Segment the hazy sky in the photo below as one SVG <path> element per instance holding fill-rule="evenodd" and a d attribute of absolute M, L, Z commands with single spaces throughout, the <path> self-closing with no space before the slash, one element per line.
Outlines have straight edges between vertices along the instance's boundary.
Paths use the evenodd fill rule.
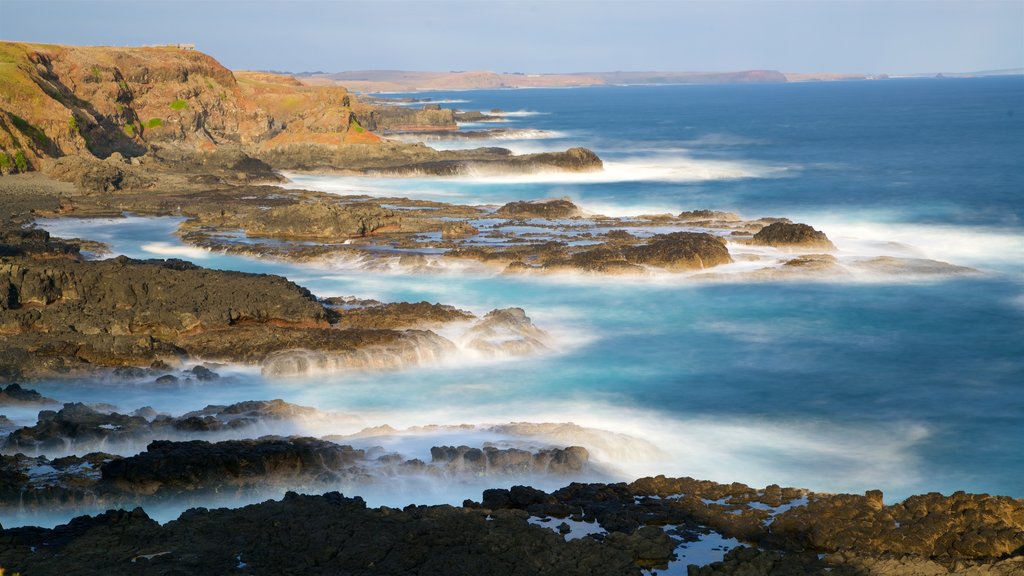
<path fill-rule="evenodd" d="M 0 0 L 0 35 L 1 39 L 74 44 L 129 45 L 188 42 L 234 69 L 269 69 L 290 71 L 380 69 L 551 72 L 563 71 L 776 69 L 786 71 L 883 72 L 964 71 L 1024 67 L 1024 0 L 721 0 L 687 1 L 559 0 L 537 1 L 479 0 L 377 0 L 373 1 L 309 0 L 246 1 L 240 0 Z"/>

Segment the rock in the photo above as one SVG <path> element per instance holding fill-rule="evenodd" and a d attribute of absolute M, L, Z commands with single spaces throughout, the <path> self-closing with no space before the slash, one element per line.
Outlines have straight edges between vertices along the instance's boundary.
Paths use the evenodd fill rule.
<path fill-rule="evenodd" d="M 707 233 L 676 232 L 672 233 L 655 235 L 647 244 L 628 248 L 622 251 L 626 260 L 633 264 L 656 266 L 673 271 L 698 270 L 732 262 L 729 252 L 722 239 Z"/>
<path fill-rule="evenodd" d="M 565 219 L 581 216 L 580 209 L 567 198 L 555 199 L 532 201 L 520 201 L 507 203 L 496 211 L 494 215 L 507 218 L 522 219 L 540 218 L 547 219 Z"/>
<path fill-rule="evenodd" d="M 292 438 L 227 441 L 212 443 L 197 440 L 185 442 L 154 441 L 139 455 L 113 460 L 101 466 L 102 482 L 115 485 L 122 492 L 147 495 L 168 496 L 189 492 L 210 491 L 272 485 L 335 482 L 342 468 L 364 459 L 364 451 L 311 438 Z"/>
<path fill-rule="evenodd" d="M 834 246 L 824 233 L 815 229 L 808 225 L 799 223 L 776 222 L 766 226 L 753 236 L 753 243 L 781 248 L 835 250 Z"/>
<path fill-rule="evenodd" d="M 318 201 L 275 207 L 256 215 L 251 219 L 241 223 L 248 235 L 280 238 L 303 239 L 340 240 L 365 236 L 390 230 L 397 230 L 401 224 L 401 220 L 394 211 L 385 209 L 376 204 L 367 202 L 351 204 L 343 204 Z"/>
<path fill-rule="evenodd" d="M 58 411 L 45 410 L 40 412 L 36 425 L 22 428 L 10 433 L 4 445 L 4 450 L 25 452 L 30 454 L 80 452 L 84 450 L 109 449 L 114 446 L 130 446 L 148 442 L 175 432 L 210 433 L 227 430 L 242 431 L 277 421 L 305 419 L 319 414 L 314 408 L 303 407 L 277 400 L 264 401 L 248 401 L 226 406 L 209 406 L 201 410 L 187 413 L 177 418 L 159 415 L 151 408 L 141 408 L 130 415 L 100 411 L 81 403 L 66 404 Z"/>
<path fill-rule="evenodd" d="M 463 322 L 477 319 L 472 313 L 447 305 L 424 302 L 415 303 L 394 303 L 384 304 L 378 303 L 358 308 L 354 308 L 340 312 L 336 326 L 345 329 L 390 329 L 435 328 L 454 322 Z"/>
<path fill-rule="evenodd" d="M 80 403 L 67 403 L 58 412 L 41 411 L 36 426 L 22 428 L 11 433 L 6 440 L 4 448 L 11 451 L 24 451 L 30 453 L 60 453 L 76 446 L 96 446 L 133 439 L 149 429 L 149 422 L 143 417 L 101 412 Z"/>
<path fill-rule="evenodd" d="M 72 573 L 88 576 L 127 572 L 125 567 L 139 565 L 139 571 L 172 571 L 183 574 L 225 574 L 238 570 L 239 563 L 255 574 L 334 574 L 341 570 L 352 574 L 399 575 L 494 576 L 518 573 L 540 576 L 640 576 L 640 569 L 633 561 L 633 551 L 605 546 L 593 539 L 567 540 L 550 530 L 529 524 L 522 512 L 470 510 L 446 506 L 368 509 L 361 498 L 347 498 L 336 492 L 315 496 L 303 496 L 290 492 L 280 501 L 269 501 L 238 509 L 194 509 L 162 527 L 139 510 L 78 518 L 67 525 L 52 529 L 12 529 L 0 534 L 0 562 L 6 568 L 28 574 Z M 43 545 L 62 541 L 63 546 Z"/>
<path fill-rule="evenodd" d="M 219 379 L 220 375 L 201 365 L 197 365 L 185 372 L 190 372 L 198 381 L 211 381 Z"/>
<path fill-rule="evenodd" d="M 59 404 L 56 400 L 44 396 L 34 390 L 22 388 L 18 383 L 11 383 L 4 388 L 0 388 L 0 406 L 5 405 L 23 405 L 25 404 L 36 405 Z"/>
<path fill-rule="evenodd" d="M 589 454 L 585 448 L 575 447 L 540 450 L 534 453 L 519 449 L 499 449 L 490 445 L 480 449 L 464 446 L 441 446 L 431 448 L 431 462 L 449 473 L 468 473 L 475 476 L 486 475 L 508 475 L 542 474 L 565 475 L 579 473 L 587 467 Z"/>
<path fill-rule="evenodd" d="M 545 351 L 549 349 L 544 343 L 548 335 L 534 325 L 523 309 L 519 308 L 496 309 L 485 315 L 483 319 L 468 330 L 463 337 L 466 347 L 494 356 L 508 355 L 515 356 L 531 354 Z"/>
<path fill-rule="evenodd" d="M 691 211 L 685 211 L 680 213 L 676 218 L 689 222 L 738 222 L 742 219 L 736 214 L 731 212 L 727 212 L 707 210 L 693 210 Z"/>
<path fill-rule="evenodd" d="M 445 221 L 442 225 L 441 234 L 443 239 L 463 238 L 473 236 L 479 233 L 479 230 L 467 222 L 463 221 Z"/>

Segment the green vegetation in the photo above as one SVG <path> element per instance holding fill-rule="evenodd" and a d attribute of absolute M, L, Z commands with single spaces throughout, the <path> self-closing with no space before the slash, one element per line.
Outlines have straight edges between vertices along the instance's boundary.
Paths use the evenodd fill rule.
<path fill-rule="evenodd" d="M 359 123 L 353 115 L 350 121 L 350 127 L 357 133 L 362 133 L 366 131 Z"/>
<path fill-rule="evenodd" d="M 16 167 L 19 172 L 28 172 L 28 163 L 24 151 L 18 150 L 15 155 L 14 162 Z"/>
<path fill-rule="evenodd" d="M 127 82 L 123 79 L 119 80 L 118 85 L 122 92 L 126 93 L 130 93 L 130 88 Z"/>
<path fill-rule="evenodd" d="M 17 115 L 11 114 L 10 116 L 16 128 L 31 139 L 34 144 L 41 148 L 50 148 L 51 142 L 43 130 L 31 124 Z"/>
<path fill-rule="evenodd" d="M 12 165 L 12 160 L 10 156 L 5 152 L 0 151 L 0 173 L 5 173 L 9 172 Z"/>
<path fill-rule="evenodd" d="M 212 90 L 214 89 L 214 85 L 213 84 L 210 80 L 206 80 L 206 82 L 205 83 L 208 89 Z"/>
<path fill-rule="evenodd" d="M 132 124 L 126 124 L 123 128 L 123 132 L 129 137 L 134 138 L 136 133 L 136 127 Z"/>
<path fill-rule="evenodd" d="M 77 118 L 77 117 L 72 114 L 68 121 L 68 129 L 71 134 L 81 134 L 81 127 Z"/>
<path fill-rule="evenodd" d="M 99 69 L 96 65 L 93 65 L 90 70 L 90 75 L 94 80 L 98 82 L 102 79 L 101 73 Z"/>
<path fill-rule="evenodd" d="M 188 107 L 188 103 L 184 100 L 179 98 L 173 101 L 169 106 L 171 109 L 180 111 Z"/>
<path fill-rule="evenodd" d="M 154 128 L 162 126 L 163 122 L 161 118 L 152 118 L 146 122 L 145 127 L 148 128 Z"/>

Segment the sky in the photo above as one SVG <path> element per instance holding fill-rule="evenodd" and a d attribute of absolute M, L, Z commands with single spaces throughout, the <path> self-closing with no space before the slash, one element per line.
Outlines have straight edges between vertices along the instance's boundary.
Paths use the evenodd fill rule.
<path fill-rule="evenodd" d="M 768 69 L 793 72 L 882 73 L 961 72 L 1024 67 L 1024 0 L 529 0 L 172 0 L 0 0 L 0 39 L 65 44 L 112 45 L 191 43 L 233 69 L 330 72 L 375 69 L 426 70 L 482 70 L 535 73 L 634 70 L 721 71 Z"/>

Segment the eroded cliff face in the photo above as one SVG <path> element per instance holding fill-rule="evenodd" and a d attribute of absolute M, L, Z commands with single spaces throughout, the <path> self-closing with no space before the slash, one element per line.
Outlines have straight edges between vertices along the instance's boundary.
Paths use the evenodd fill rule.
<path fill-rule="evenodd" d="M 116 152 L 126 157 L 141 156 L 151 149 L 173 147 L 205 152 L 223 145 L 241 146 L 254 155 L 294 145 L 336 147 L 352 144 L 375 144 L 381 140 L 372 131 L 378 127 L 415 125 L 437 130 L 456 127 L 450 111 L 402 111 L 395 114 L 358 100 L 341 86 L 306 86 L 291 76 L 249 72 L 232 73 L 213 58 L 198 51 L 173 47 L 120 48 L 110 47 L 82 47 L 0 42 L 0 174 L 42 169 L 45 159 L 83 154 L 106 158 Z"/>

